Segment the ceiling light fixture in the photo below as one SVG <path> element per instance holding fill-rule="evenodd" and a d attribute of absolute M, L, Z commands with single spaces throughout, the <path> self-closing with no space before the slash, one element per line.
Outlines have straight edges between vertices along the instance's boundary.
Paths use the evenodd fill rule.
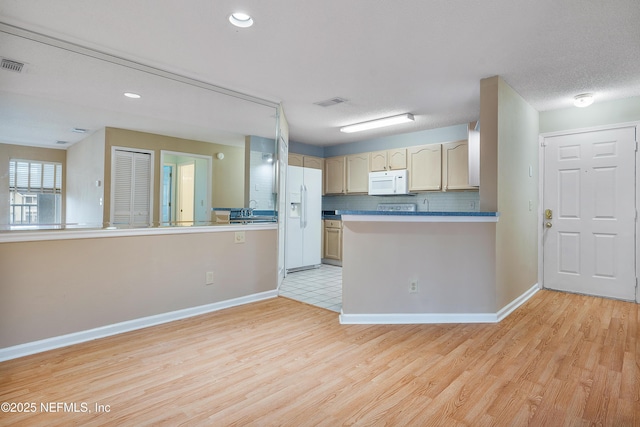
<path fill-rule="evenodd" d="M 124 95 L 126 97 L 133 99 L 138 99 L 142 96 L 136 93 L 129 92 L 125 92 Z"/>
<path fill-rule="evenodd" d="M 574 105 L 577 107 L 582 107 L 580 108 L 586 107 L 590 105 L 594 102 L 594 99 L 593 94 L 587 93 L 583 94 L 581 94 L 574 97 Z"/>
<path fill-rule="evenodd" d="M 229 18 L 230 23 L 237 27 L 243 28 L 247 28 L 252 26 L 254 22 L 251 16 L 245 13 L 241 12 L 235 12 L 230 15 Z"/>
<path fill-rule="evenodd" d="M 340 128 L 340 132 L 349 133 L 363 131 L 398 124 L 414 121 L 414 117 L 411 113 L 406 113 L 400 115 L 388 117 L 346 126 Z"/>

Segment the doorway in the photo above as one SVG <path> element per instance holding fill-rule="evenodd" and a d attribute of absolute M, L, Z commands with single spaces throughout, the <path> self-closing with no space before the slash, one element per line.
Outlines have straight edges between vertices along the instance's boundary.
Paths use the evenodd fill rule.
<path fill-rule="evenodd" d="M 189 162 L 178 165 L 177 196 L 177 218 L 179 225 L 192 225 L 194 220 L 194 202 L 195 180 L 195 162 Z"/>
<path fill-rule="evenodd" d="M 543 141 L 543 232 L 542 239 L 543 261 L 543 284 L 545 288 L 633 301 L 636 297 L 636 181 L 635 177 L 636 159 L 636 126 L 612 129 L 588 131 L 545 137 Z"/>
<path fill-rule="evenodd" d="M 212 157 L 183 153 L 161 151 L 161 161 L 163 166 L 161 196 L 160 200 L 162 225 L 179 225 L 188 226 L 196 224 L 201 225 L 208 224 L 211 219 L 212 175 Z"/>
<path fill-rule="evenodd" d="M 162 188 L 161 207 L 162 217 L 161 222 L 166 224 L 176 220 L 174 211 L 175 201 L 175 189 L 176 185 L 175 182 L 176 172 L 175 174 L 176 165 L 169 163 L 163 165 Z"/>

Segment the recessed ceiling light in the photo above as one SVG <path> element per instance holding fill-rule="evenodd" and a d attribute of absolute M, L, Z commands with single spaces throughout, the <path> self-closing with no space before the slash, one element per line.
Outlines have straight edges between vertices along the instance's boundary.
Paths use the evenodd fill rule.
<path fill-rule="evenodd" d="M 126 97 L 134 99 L 138 99 L 142 96 L 136 93 L 129 92 L 125 92 L 124 95 Z"/>
<path fill-rule="evenodd" d="M 587 93 L 583 94 L 581 94 L 574 97 L 574 105 L 577 107 L 582 107 L 580 108 L 586 107 L 590 105 L 594 102 L 594 99 L 593 94 Z"/>
<path fill-rule="evenodd" d="M 230 23 L 237 27 L 243 28 L 247 28 L 252 26 L 254 22 L 251 16 L 245 13 L 241 12 L 235 12 L 230 15 L 229 18 Z"/>

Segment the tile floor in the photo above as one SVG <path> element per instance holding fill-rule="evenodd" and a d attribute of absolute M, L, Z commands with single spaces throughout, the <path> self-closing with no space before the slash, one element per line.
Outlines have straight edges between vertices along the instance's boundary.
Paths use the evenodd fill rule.
<path fill-rule="evenodd" d="M 340 313 L 342 305 L 342 267 L 323 264 L 318 268 L 290 273 L 286 276 L 279 289 L 279 295 L 331 310 Z"/>

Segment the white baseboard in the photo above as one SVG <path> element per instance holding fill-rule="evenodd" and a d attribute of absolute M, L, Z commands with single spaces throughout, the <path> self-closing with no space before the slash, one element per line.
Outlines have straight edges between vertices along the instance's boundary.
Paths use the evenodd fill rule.
<path fill-rule="evenodd" d="M 370 314 L 346 314 L 342 312 L 339 317 L 341 324 L 425 324 L 448 323 L 498 323 L 534 295 L 539 289 L 539 285 L 535 284 L 534 286 L 496 313 L 392 313 Z"/>
<path fill-rule="evenodd" d="M 497 312 L 497 322 L 501 321 L 514 311 L 516 309 L 532 297 L 536 293 L 541 289 L 538 283 L 536 283 L 529 289 L 517 298 Z"/>
<path fill-rule="evenodd" d="M 279 291 L 273 290 L 223 301 L 150 316 L 91 329 L 14 346 L 0 349 L 0 362 L 46 351 L 67 346 L 152 326 L 216 311 L 227 308 L 277 297 Z"/>

